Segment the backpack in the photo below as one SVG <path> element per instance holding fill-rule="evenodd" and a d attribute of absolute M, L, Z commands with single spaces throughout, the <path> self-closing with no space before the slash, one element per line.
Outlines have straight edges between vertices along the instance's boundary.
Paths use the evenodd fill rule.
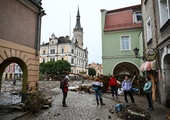
<path fill-rule="evenodd" d="M 61 80 L 60 83 L 60 89 L 63 89 L 64 84 L 64 80 Z"/>

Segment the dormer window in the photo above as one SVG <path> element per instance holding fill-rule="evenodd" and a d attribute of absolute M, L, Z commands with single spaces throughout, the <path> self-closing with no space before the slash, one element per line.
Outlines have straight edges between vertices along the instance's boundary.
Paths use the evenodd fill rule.
<path fill-rule="evenodd" d="M 135 12 L 134 15 L 134 22 L 141 22 L 142 20 L 142 13 L 140 12 Z"/>

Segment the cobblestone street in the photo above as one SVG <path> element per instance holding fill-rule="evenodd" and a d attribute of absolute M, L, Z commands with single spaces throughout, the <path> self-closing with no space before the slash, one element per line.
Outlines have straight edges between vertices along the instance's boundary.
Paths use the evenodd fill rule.
<path fill-rule="evenodd" d="M 33 115 L 31 113 L 19 119 L 20 120 L 60 120 L 100 120 L 107 120 L 109 115 L 113 119 L 118 120 L 118 118 L 113 114 L 109 112 L 109 109 L 111 109 L 113 105 L 113 100 L 108 98 L 104 98 L 104 102 L 107 104 L 104 106 L 97 106 L 96 103 L 95 97 L 93 93 L 92 94 L 84 93 L 80 93 L 69 91 L 68 94 L 67 101 L 68 107 L 63 107 L 61 102 L 62 100 L 62 93 L 60 89 L 58 88 L 54 90 L 57 92 L 59 92 L 59 94 L 55 96 L 52 107 L 49 108 L 49 109 L 41 111 L 39 114 Z"/>
<path fill-rule="evenodd" d="M 98 119 L 103 120 L 107 120 L 108 118 L 108 116 L 112 116 L 112 119 L 116 119 L 116 116 L 112 114 L 107 110 L 111 108 L 111 107 L 113 100 L 109 99 L 104 99 L 104 103 L 105 102 L 108 104 L 104 106 L 97 106 L 94 97 L 94 95 L 84 94 L 80 94 L 73 92 L 69 92 L 68 96 L 67 103 L 69 107 L 62 107 L 61 100 L 62 102 L 62 94 L 57 95 L 53 103 L 53 107 L 47 110 L 45 110 L 38 114 L 38 115 L 39 116 L 30 114 L 20 119 L 21 120 L 29 120 L 27 119 L 36 120 L 75 120 L 94 120 Z"/>
<path fill-rule="evenodd" d="M 27 114 L 24 112 L 10 113 L 5 115 L 1 115 L 0 120 L 13 120 L 17 118 L 17 120 L 110 120 L 108 119 L 116 120 L 120 120 L 120 118 L 118 118 L 116 113 L 112 113 L 108 111 L 111 109 L 115 109 L 113 108 L 117 103 L 124 102 L 124 100 L 123 96 L 119 96 L 119 97 L 118 101 L 113 99 L 110 93 L 105 93 L 103 96 L 103 100 L 106 105 L 104 106 L 99 105 L 98 107 L 96 104 L 95 97 L 93 93 L 89 94 L 84 92 L 80 93 L 69 91 L 68 94 L 67 101 L 68 107 L 63 107 L 61 103 L 62 99 L 62 93 L 60 89 L 59 88 L 59 82 L 57 81 L 47 81 L 45 82 L 40 82 L 40 87 L 46 94 L 50 94 L 50 96 L 54 97 L 54 100 L 52 105 L 53 106 L 48 109 L 42 110 L 37 114 L 33 114 L 31 113 Z M 167 111 L 170 110 L 162 106 L 155 102 L 154 105 L 154 110 L 150 112 L 152 120 L 167 120 L 166 117 Z M 146 110 L 147 106 L 147 102 L 145 96 L 141 96 L 135 95 L 136 105 Z M 82 82 L 76 81 L 72 81 L 74 82 L 70 82 L 70 84 L 77 84 Z M 17 116 L 22 116 L 23 114 L 23 117 L 19 117 Z M 111 116 L 111 118 L 108 117 Z"/>

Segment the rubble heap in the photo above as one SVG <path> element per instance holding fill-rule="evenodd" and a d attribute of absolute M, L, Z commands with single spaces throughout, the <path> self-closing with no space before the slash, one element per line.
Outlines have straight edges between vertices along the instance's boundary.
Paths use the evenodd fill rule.
<path fill-rule="evenodd" d="M 122 118 L 120 119 L 133 120 L 150 120 L 151 118 L 150 113 L 147 111 L 143 110 L 143 109 L 138 107 L 137 105 L 133 104 L 132 105 L 125 107 L 119 112 L 117 113 L 118 117 Z"/>

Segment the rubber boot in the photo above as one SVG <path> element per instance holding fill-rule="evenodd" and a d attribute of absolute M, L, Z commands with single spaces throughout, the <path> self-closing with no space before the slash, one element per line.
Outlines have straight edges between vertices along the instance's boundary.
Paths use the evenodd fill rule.
<path fill-rule="evenodd" d="M 97 97 L 96 99 L 97 103 L 97 105 L 99 105 L 99 101 Z"/>
<path fill-rule="evenodd" d="M 100 101 L 101 105 L 105 105 L 105 102 L 104 104 L 102 98 L 100 98 Z"/>

